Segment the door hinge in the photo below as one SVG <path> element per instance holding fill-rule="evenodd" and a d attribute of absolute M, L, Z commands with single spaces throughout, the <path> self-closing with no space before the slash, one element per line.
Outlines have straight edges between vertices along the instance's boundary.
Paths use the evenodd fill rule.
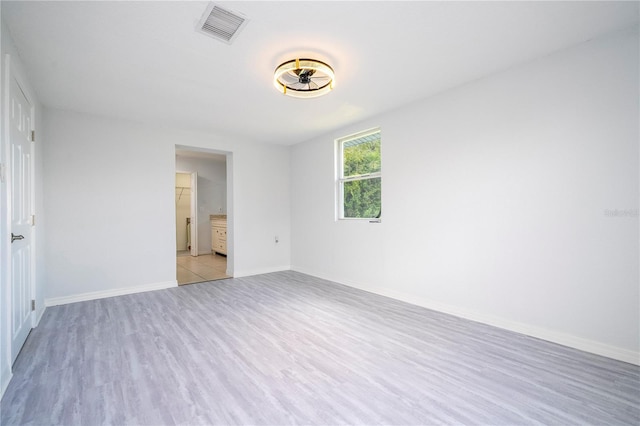
<path fill-rule="evenodd" d="M 34 142 L 35 142 L 35 130 L 32 130 L 31 133 L 31 141 Z"/>
<path fill-rule="evenodd" d="M 35 300 L 32 299 L 31 302 L 31 310 L 34 311 L 36 310 L 36 304 Z"/>
<path fill-rule="evenodd" d="M 31 225 L 34 226 L 35 226 L 35 215 L 32 215 L 31 218 L 31 223 L 32 221 Z"/>

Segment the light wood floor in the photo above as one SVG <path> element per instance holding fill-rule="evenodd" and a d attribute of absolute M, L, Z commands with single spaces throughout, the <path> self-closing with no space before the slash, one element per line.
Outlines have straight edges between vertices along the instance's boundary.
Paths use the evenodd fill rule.
<path fill-rule="evenodd" d="M 627 364 L 411 305 L 294 272 L 283 272 L 167 289 L 47 308 L 39 327 L 33 330 L 15 364 L 14 376 L 0 405 L 0 424 L 87 425 L 162 425 L 166 424 L 267 425 L 310 424 L 335 425 L 430 425 L 434 424 L 501 425 L 638 425 L 640 421 L 640 367 Z"/>
<path fill-rule="evenodd" d="M 215 254 L 208 254 L 195 257 L 191 256 L 188 252 L 178 252 L 177 259 L 177 280 L 179 285 L 183 285 L 202 282 L 211 281 L 229 278 L 226 273 L 227 265 L 227 260 L 226 256 Z"/>

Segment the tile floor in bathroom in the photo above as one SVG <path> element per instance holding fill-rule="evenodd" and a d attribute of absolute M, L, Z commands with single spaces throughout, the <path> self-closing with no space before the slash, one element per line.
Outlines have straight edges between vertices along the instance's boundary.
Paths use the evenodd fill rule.
<path fill-rule="evenodd" d="M 183 285 L 215 280 L 230 278 L 230 276 L 226 275 L 227 259 L 225 256 L 217 254 L 207 254 L 194 257 L 190 255 L 187 251 L 179 251 L 177 254 L 177 277 L 178 285 Z"/>

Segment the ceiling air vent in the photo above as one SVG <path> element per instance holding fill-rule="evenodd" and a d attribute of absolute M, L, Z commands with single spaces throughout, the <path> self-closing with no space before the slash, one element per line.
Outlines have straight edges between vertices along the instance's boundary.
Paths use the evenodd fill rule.
<path fill-rule="evenodd" d="M 213 3 L 211 3 L 207 8 L 198 25 L 197 31 L 225 42 L 231 44 L 240 31 L 247 23 L 247 18 L 237 12 L 233 12 L 223 8 Z"/>

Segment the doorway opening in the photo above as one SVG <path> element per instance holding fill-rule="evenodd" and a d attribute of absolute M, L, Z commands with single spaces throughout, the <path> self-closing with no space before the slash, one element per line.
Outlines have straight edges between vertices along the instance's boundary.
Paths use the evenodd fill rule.
<path fill-rule="evenodd" d="M 230 247 L 228 235 L 229 211 L 227 202 L 229 198 L 229 189 L 227 160 L 230 155 L 214 152 L 176 148 L 175 202 L 176 232 L 176 277 L 179 285 L 192 284 L 229 278 L 233 275 L 230 261 Z"/>

